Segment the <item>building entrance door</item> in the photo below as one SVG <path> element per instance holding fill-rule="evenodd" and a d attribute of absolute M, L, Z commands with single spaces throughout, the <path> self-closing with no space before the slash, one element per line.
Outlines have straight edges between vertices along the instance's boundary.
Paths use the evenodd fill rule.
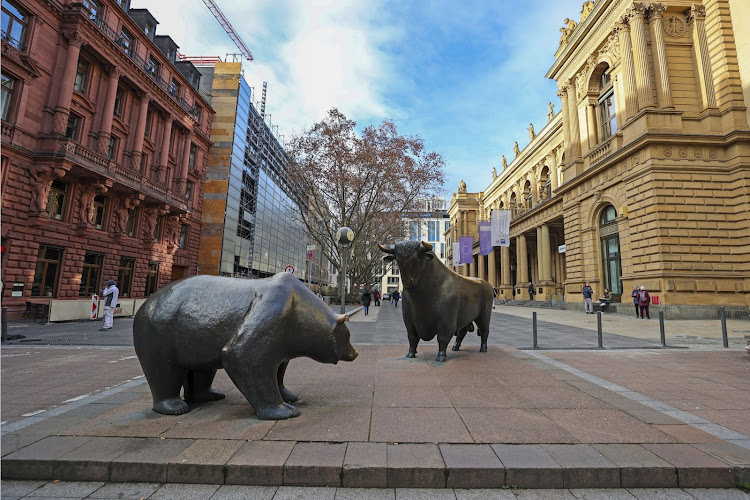
<path fill-rule="evenodd" d="M 607 288 L 616 295 L 622 295 L 621 270 L 621 263 L 619 245 L 619 235 L 618 224 L 616 220 L 616 211 L 614 207 L 610 205 L 604 209 L 600 218 L 600 233 L 603 286 Z"/>

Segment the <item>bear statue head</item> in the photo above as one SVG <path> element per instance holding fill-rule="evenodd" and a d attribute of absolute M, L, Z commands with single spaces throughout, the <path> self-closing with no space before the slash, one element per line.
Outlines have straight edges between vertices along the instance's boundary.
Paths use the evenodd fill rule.
<path fill-rule="evenodd" d="M 336 315 L 336 322 L 332 332 L 331 337 L 337 357 L 337 361 L 353 361 L 358 355 L 358 353 L 350 343 L 350 333 L 348 328 L 345 323 L 346 317 L 345 315 Z"/>

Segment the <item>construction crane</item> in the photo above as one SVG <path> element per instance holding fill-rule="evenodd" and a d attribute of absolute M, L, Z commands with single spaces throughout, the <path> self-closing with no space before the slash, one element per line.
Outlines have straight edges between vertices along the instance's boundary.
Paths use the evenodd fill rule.
<path fill-rule="evenodd" d="M 253 57 L 250 51 L 241 39 L 214 1 L 210 0 L 203 0 L 203 2 L 214 16 L 225 31 L 234 42 L 237 47 L 248 61 L 252 61 Z"/>

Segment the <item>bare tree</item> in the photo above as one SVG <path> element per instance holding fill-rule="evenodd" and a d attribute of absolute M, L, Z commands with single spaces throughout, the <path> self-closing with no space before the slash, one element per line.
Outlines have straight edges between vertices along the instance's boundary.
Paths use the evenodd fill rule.
<path fill-rule="evenodd" d="M 313 240 L 319 245 L 327 259 L 335 265 L 341 280 L 341 262 L 335 237 L 337 229 L 343 226 L 350 227 L 356 234 L 350 248 L 351 258 L 347 273 L 352 283 L 365 283 L 369 286 L 375 276 L 379 276 L 380 256 L 377 244 L 403 238 L 404 234 L 402 212 L 411 210 L 416 199 L 436 192 L 444 182 L 444 160 L 440 154 L 426 151 L 422 140 L 418 137 L 407 137 L 399 134 L 393 122 L 386 120 L 376 127 L 368 125 L 359 136 L 355 131 L 356 123 L 334 108 L 329 111 L 327 117 L 288 143 L 289 172 L 301 191 L 298 215 Z"/>

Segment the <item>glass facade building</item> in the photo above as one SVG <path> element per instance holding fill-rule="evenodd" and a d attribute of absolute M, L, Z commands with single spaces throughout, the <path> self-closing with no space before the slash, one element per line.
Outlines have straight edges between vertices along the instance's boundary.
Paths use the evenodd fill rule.
<path fill-rule="evenodd" d="M 211 137 L 214 144 L 208 160 L 208 181 L 204 198 L 211 207 L 203 222 L 199 260 L 202 273 L 241 277 L 266 277 L 286 270 L 290 265 L 300 277 L 305 269 L 306 238 L 304 228 L 296 215 L 298 210 L 293 198 L 295 194 L 288 177 L 286 157 L 283 148 L 258 110 L 251 89 L 240 73 L 241 64 L 216 62 L 207 67 L 196 64 L 204 76 L 216 107 L 215 124 Z M 217 222 L 222 215 L 221 238 L 219 243 Z M 232 129 L 225 125 L 233 123 Z M 225 194 L 225 203 L 220 202 Z"/>

